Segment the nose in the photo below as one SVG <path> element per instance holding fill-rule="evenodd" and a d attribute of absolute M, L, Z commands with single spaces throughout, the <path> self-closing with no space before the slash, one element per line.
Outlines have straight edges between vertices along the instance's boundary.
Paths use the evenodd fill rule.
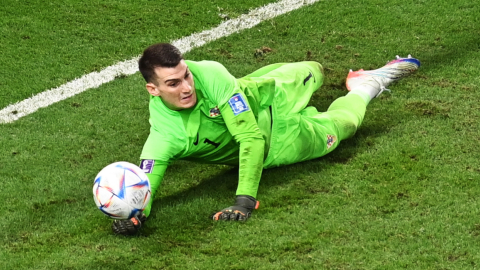
<path fill-rule="evenodd" d="M 182 83 L 182 92 L 186 93 L 190 93 L 192 88 L 188 81 L 187 80 L 183 80 Z"/>

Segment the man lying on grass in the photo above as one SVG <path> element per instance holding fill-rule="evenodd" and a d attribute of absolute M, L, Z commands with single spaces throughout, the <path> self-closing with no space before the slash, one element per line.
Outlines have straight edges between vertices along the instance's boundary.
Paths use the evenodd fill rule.
<path fill-rule="evenodd" d="M 168 165 L 174 160 L 184 159 L 207 163 L 234 165 L 239 167 L 239 180 L 234 204 L 215 213 L 211 217 L 215 220 L 245 221 L 258 206 L 257 193 L 263 169 L 305 161 L 323 156 L 334 150 L 341 141 L 354 135 L 363 120 L 366 108 L 370 101 L 382 93 L 389 84 L 406 76 L 418 69 L 420 62 L 414 58 L 399 58 L 376 70 L 350 72 L 346 83 L 349 93 L 335 100 L 325 112 L 319 112 L 313 107 L 307 105 L 313 93 L 321 87 L 323 80 L 322 66 L 318 62 L 279 63 L 266 66 L 242 78 L 236 79 L 218 62 L 185 60 L 179 50 L 170 44 L 160 43 L 147 47 L 139 61 L 139 68 L 146 82 L 146 89 L 151 95 L 149 108 L 151 129 L 141 155 L 141 167 L 148 175 L 154 195 L 160 185 Z M 143 212 L 128 220 L 114 220 L 112 228 L 116 234 L 130 235 L 137 232 L 151 213 L 152 200 Z"/>

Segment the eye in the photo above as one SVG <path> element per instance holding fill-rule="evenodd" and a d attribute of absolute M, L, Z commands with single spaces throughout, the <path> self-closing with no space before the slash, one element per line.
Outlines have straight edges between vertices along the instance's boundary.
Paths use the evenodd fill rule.
<path fill-rule="evenodd" d="M 190 73 L 186 73 L 185 75 L 185 79 L 189 77 L 190 75 Z"/>

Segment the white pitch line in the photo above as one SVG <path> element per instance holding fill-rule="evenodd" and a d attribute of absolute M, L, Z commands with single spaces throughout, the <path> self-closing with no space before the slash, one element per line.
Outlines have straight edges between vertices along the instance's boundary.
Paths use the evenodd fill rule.
<path fill-rule="evenodd" d="M 140 56 L 138 56 L 129 60 L 123 61 L 108 67 L 98 72 L 92 72 L 58 87 L 42 92 L 22 101 L 7 106 L 0 111 L 0 123 L 10 123 L 15 121 L 22 117 L 32 113 L 40 109 L 83 92 L 89 89 L 96 88 L 104 84 L 112 81 L 119 76 L 132 75 L 138 71 L 138 60 Z M 247 14 L 242 15 L 237 18 L 223 22 L 218 26 L 212 29 L 193 34 L 171 42 L 175 46 L 180 49 L 181 53 L 186 53 L 194 48 L 202 46 L 207 43 L 243 30 L 251 28 L 265 20 L 271 19 L 299 8 L 303 6 L 312 4 L 321 0 L 284 0 L 252 10 Z"/>

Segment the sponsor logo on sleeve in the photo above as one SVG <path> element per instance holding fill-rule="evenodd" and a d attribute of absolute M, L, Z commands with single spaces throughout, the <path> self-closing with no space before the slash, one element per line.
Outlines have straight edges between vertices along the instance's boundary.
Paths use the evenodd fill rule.
<path fill-rule="evenodd" d="M 144 159 L 141 161 L 140 168 L 141 168 L 143 172 L 148 173 L 152 173 L 155 161 L 153 160 L 148 160 Z"/>
<path fill-rule="evenodd" d="M 327 135 L 327 149 L 328 149 L 336 142 L 337 138 L 336 136 L 331 135 Z"/>
<path fill-rule="evenodd" d="M 237 115 L 241 113 L 249 110 L 249 108 L 246 102 L 242 96 L 242 95 L 238 93 L 234 95 L 233 95 L 228 102 L 231 108 L 234 113 L 234 115 Z"/>

